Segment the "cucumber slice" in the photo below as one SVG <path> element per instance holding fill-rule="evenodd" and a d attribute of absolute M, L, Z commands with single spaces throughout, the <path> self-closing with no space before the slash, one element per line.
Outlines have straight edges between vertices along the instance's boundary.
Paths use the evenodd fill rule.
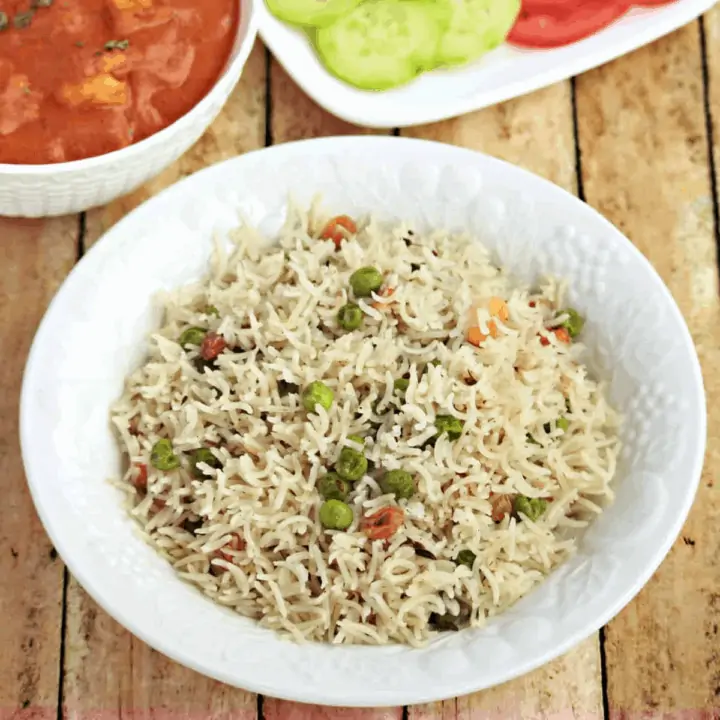
<path fill-rule="evenodd" d="M 411 80 L 422 70 L 431 66 L 435 58 L 442 28 L 431 2 L 424 0 L 368 0 L 330 26 L 319 29 L 316 35 L 316 47 L 327 68 L 339 78 L 361 89 L 382 90 L 398 86 Z"/>
<path fill-rule="evenodd" d="M 520 10 L 521 0 L 435 0 L 436 11 L 446 17 L 446 27 L 440 41 L 436 60 L 438 65 L 455 65 L 473 60 L 499 45 L 504 41 L 515 22 Z"/>
<path fill-rule="evenodd" d="M 266 0 L 269 11 L 283 21 L 298 25 L 319 27 L 331 24 L 340 17 L 354 9 L 362 0 Z"/>

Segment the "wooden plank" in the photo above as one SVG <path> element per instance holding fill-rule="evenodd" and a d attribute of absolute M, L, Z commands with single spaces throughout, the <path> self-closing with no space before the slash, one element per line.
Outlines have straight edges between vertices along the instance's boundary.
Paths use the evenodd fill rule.
<path fill-rule="evenodd" d="M 271 79 L 270 136 L 274 144 L 325 136 L 372 133 L 376 132 L 344 122 L 326 112 L 300 90 L 276 60 L 271 59 Z M 354 709 L 348 708 L 330 708 L 283 701 L 271 698 L 264 698 L 263 709 L 263 720 L 401 720 L 403 708 Z"/>
<path fill-rule="evenodd" d="M 272 698 L 264 698 L 263 709 L 263 720 L 401 720 L 403 713 L 403 708 L 399 707 L 393 708 L 364 708 L 366 709 L 325 707 L 277 700 Z"/>
<path fill-rule="evenodd" d="M 273 58 L 271 62 L 271 139 L 274 144 L 325 136 L 374 133 L 388 134 L 384 131 L 374 131 L 348 123 L 331 115 L 321 108 L 298 87 L 278 62 Z"/>
<path fill-rule="evenodd" d="M 12 714 L 24 708 L 23 718 L 55 717 L 58 692 L 58 671 L 60 654 L 63 583 L 63 566 L 36 516 L 25 480 L 19 448 L 18 428 L 19 394 L 23 369 L 35 330 L 52 296 L 75 262 L 77 250 L 78 216 L 70 216 L 46 221 L 0 219 L 0 239 L 2 243 L 2 272 L 0 276 L 0 344 L 3 348 L 4 360 L 0 365 L 0 485 L 2 497 L 0 508 L 0 607 L 3 619 L 0 626 L 0 713 Z"/>
<path fill-rule="evenodd" d="M 705 36 L 706 62 L 708 77 L 708 86 L 709 112 L 712 125 L 713 145 L 713 150 L 716 190 L 720 193 L 718 186 L 720 182 L 720 5 L 717 6 L 703 17 L 703 27 Z M 716 200 L 720 203 L 720 195 Z"/>
<path fill-rule="evenodd" d="M 720 716 L 720 567 L 717 529 L 718 517 L 717 488 L 711 488 L 720 470 L 720 303 L 718 299 L 718 275 L 703 96 L 700 32 L 696 22 L 644 49 L 581 77 L 576 83 L 583 184 L 587 200 L 626 233 L 655 266 L 676 298 L 693 334 L 703 366 L 709 413 L 708 454 L 698 497 L 681 538 L 645 590 L 605 630 L 610 718 L 707 718 Z M 715 58 L 714 73 L 720 71 Z"/>
<path fill-rule="evenodd" d="M 545 177 L 572 192 L 576 191 L 576 161 L 570 84 L 565 82 L 492 108 L 431 126 L 402 131 L 404 135 L 438 140 L 479 150 L 517 164 Z M 598 638 L 594 635 L 565 656 L 525 676 L 493 689 L 455 700 L 409 708 L 409 719 L 414 720 L 473 720 L 481 718 L 496 720 L 524 720 L 553 717 L 590 719 L 602 717 L 602 686 Z"/>
<path fill-rule="evenodd" d="M 256 720 L 257 700 L 253 694 L 221 685 L 174 663 L 136 639 L 95 605 L 73 579 L 68 588 L 64 691 L 64 713 L 70 719 L 157 718 L 164 720 L 231 720 Z M 92 244 L 102 232 L 141 202 L 181 177 L 209 164 L 264 145 L 265 132 L 265 52 L 259 42 L 252 52 L 241 81 L 224 110 L 202 139 L 173 166 L 138 191 L 103 208 L 87 214 L 86 246 Z"/>

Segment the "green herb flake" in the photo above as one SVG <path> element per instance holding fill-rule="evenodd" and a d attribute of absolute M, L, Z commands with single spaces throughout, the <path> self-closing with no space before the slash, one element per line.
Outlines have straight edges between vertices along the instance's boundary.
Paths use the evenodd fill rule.
<path fill-rule="evenodd" d="M 85 45 L 86 44 L 82 41 L 76 41 L 75 44 L 75 46 L 79 48 L 83 48 Z"/>
<path fill-rule="evenodd" d="M 22 29 L 28 27 L 31 23 L 33 18 L 34 12 L 32 11 L 27 11 L 29 12 L 19 13 L 14 17 L 13 22 L 14 26 L 18 29 Z"/>
<path fill-rule="evenodd" d="M 0 12 L 0 31 L 4 30 L 9 26 L 9 22 L 8 15 L 4 12 Z"/>
<path fill-rule="evenodd" d="M 53 0 L 31 0 L 31 9 L 47 8 L 52 5 Z"/>
<path fill-rule="evenodd" d="M 126 50 L 129 45 L 129 40 L 126 39 L 122 40 L 113 40 L 106 42 L 104 46 L 104 50 L 108 51 L 119 50 Z"/>

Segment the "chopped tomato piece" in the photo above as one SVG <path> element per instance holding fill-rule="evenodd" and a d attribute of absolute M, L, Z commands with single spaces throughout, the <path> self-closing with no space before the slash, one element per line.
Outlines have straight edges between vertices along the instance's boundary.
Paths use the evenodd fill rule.
<path fill-rule="evenodd" d="M 147 491 L 147 484 L 148 476 L 147 465 L 139 463 L 134 465 L 134 472 L 132 480 L 134 487 L 138 490 L 143 491 Z"/>
<path fill-rule="evenodd" d="M 205 335 L 200 348 L 200 355 L 204 360 L 209 361 L 216 359 L 226 348 L 227 344 L 224 338 L 216 333 L 210 332 Z"/>
<path fill-rule="evenodd" d="M 237 551 L 241 551 L 245 549 L 246 543 L 244 539 L 237 533 L 233 533 L 229 541 L 225 546 L 228 550 Z M 233 562 L 234 556 L 223 549 L 218 551 L 218 556 L 221 557 L 228 562 Z"/>
<path fill-rule="evenodd" d="M 404 520 L 404 513 L 402 509 L 397 507 L 385 507 L 362 519 L 362 528 L 368 538 L 372 540 L 386 540 L 393 536 L 403 524 Z"/>
<path fill-rule="evenodd" d="M 493 522 L 498 523 L 502 521 L 506 515 L 512 513 L 512 496 L 507 494 L 500 495 L 492 495 L 490 500 L 492 508 L 491 515 Z"/>
<path fill-rule="evenodd" d="M 329 239 L 333 241 L 338 250 L 343 242 L 350 235 L 357 233 L 357 227 L 353 219 L 346 215 L 342 215 L 332 218 L 325 226 L 320 237 L 323 239 Z"/>

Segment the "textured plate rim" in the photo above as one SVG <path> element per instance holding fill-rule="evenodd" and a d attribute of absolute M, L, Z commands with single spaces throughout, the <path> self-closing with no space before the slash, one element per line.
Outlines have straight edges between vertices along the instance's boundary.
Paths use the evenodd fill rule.
<path fill-rule="evenodd" d="M 532 660 L 515 665 L 512 670 L 479 682 L 467 677 L 453 683 L 446 683 L 441 694 L 430 688 L 418 688 L 410 694 L 387 692 L 380 698 L 365 693 L 336 700 L 326 698 L 312 686 L 301 691 L 287 692 L 280 686 L 246 682 L 230 671 L 211 671 L 174 642 L 160 635 L 139 630 L 135 622 L 97 586 L 81 567 L 81 563 L 67 553 L 60 524 L 44 501 L 42 483 L 34 469 L 36 462 L 29 452 L 33 432 L 32 417 L 27 411 L 36 377 L 42 370 L 37 361 L 49 329 L 53 325 L 67 287 L 85 283 L 92 276 L 93 266 L 122 236 L 124 226 L 135 213 L 148 213 L 157 198 L 171 196 L 179 185 L 200 183 L 203 177 L 213 173 L 219 165 L 252 163 L 262 154 L 305 156 L 314 149 L 331 149 L 340 154 L 345 147 L 367 146 L 367 153 L 380 153 L 390 145 L 400 143 L 430 152 L 480 157 L 490 165 L 497 164 L 552 188 L 569 202 L 585 204 L 575 196 L 526 170 L 475 151 L 430 141 L 392 137 L 352 136 L 342 138 L 326 138 L 302 141 L 258 150 L 207 168 L 184 179 L 142 204 L 107 233 L 112 237 L 99 241 L 73 269 L 58 290 L 39 326 L 31 347 L 24 373 L 20 401 L 20 445 L 29 488 L 37 511 L 48 535 L 71 572 L 92 598 L 114 619 L 150 646 L 186 667 L 230 685 L 261 694 L 288 700 L 333 706 L 374 707 L 380 704 L 391 706 L 432 702 L 489 688 L 523 675 L 558 657 L 600 629 L 636 596 L 661 564 L 677 538 L 693 503 L 701 477 L 707 434 L 706 402 L 700 364 L 685 320 L 665 284 L 649 262 L 631 242 L 622 236 L 636 259 L 653 278 L 668 302 L 668 307 L 683 330 L 683 343 L 690 352 L 693 383 L 700 399 L 700 416 L 696 420 L 701 431 L 695 440 L 692 467 L 683 469 L 687 479 L 686 492 L 681 503 L 675 506 L 674 520 L 643 570 L 614 602 L 577 631 Z M 588 210 L 616 233 L 623 234 L 587 205 Z M 452 696 L 446 691 L 452 684 Z"/>

